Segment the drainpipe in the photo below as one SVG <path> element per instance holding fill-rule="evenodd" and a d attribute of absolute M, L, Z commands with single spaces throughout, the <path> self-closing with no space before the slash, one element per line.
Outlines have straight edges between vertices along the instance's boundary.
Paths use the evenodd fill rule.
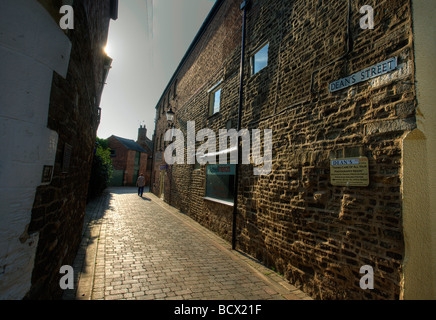
<path fill-rule="evenodd" d="M 245 54 L 245 45 L 246 23 L 246 15 L 248 3 L 248 0 L 244 0 L 241 5 L 241 10 L 243 10 L 243 15 L 242 38 L 241 50 L 240 71 L 240 80 L 239 97 L 238 118 L 237 131 L 240 132 L 241 128 L 243 97 L 244 72 Z M 238 182 L 240 162 L 241 161 L 240 148 L 240 138 L 238 135 L 237 147 L 238 161 L 235 168 L 234 189 L 234 200 L 233 211 L 232 234 L 232 250 L 236 250 L 236 225 L 237 219 L 238 193 L 239 184 Z"/>

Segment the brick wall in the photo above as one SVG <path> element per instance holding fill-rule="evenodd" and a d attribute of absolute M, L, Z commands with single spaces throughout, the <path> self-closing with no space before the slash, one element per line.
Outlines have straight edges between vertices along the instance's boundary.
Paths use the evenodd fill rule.
<path fill-rule="evenodd" d="M 115 150 L 115 156 L 110 159 L 112 159 L 112 163 L 114 170 L 126 170 L 128 150 L 127 149 L 120 141 L 113 137 L 109 137 L 108 140 L 108 145 L 111 150 Z"/>
<path fill-rule="evenodd" d="M 135 159 L 137 151 L 130 150 L 125 147 L 119 140 L 113 137 L 108 138 L 109 144 L 109 148 L 115 151 L 115 156 L 111 158 L 114 170 L 118 170 L 125 171 L 124 180 L 124 185 L 132 186 L 136 186 L 136 179 L 134 182 L 134 176 L 135 172 L 134 167 L 135 163 Z M 149 169 L 147 172 L 148 160 L 149 154 L 140 152 L 140 158 L 139 173 L 143 173 L 146 179 L 146 185 L 150 185 L 150 176 Z"/>
<path fill-rule="evenodd" d="M 413 62 L 410 1 L 351 1 L 351 15 L 348 20 L 348 1 L 253 1 L 248 13 L 247 26 L 246 60 L 242 128 L 273 129 L 273 169 L 268 176 L 253 176 L 253 165 L 241 165 L 237 231 L 239 248 L 274 268 L 315 298 L 326 299 L 399 299 L 404 250 L 401 211 L 401 172 L 402 136 L 415 128 L 415 99 L 412 68 Z M 172 100 L 170 92 L 164 92 L 176 113 L 176 126 L 186 133 L 186 121 L 195 121 L 197 130 L 207 127 L 216 130 L 225 127 L 230 119 L 234 129 L 237 118 L 241 15 L 238 2 L 224 1 L 223 5 L 185 64 L 177 74 L 177 98 Z M 175 165 L 171 167 L 170 189 L 165 197 L 169 202 L 226 239 L 231 237 L 231 207 L 205 200 L 205 169 L 195 170 L 193 165 Z M 335 187 L 330 184 L 330 158 L 364 156 L 369 158 L 370 187 Z M 334 93 L 328 92 L 329 83 L 386 60 L 398 56 L 399 69 L 386 76 L 382 76 Z M 268 67 L 250 77 L 249 57 L 264 42 L 269 42 Z M 222 106 L 219 114 L 208 118 L 208 91 L 219 79 L 223 79 Z M 376 13 L 374 30 L 361 30 L 359 20 L 363 15 L 358 12 L 362 5 L 372 5 Z M 359 285 L 363 264 L 374 267 L 375 290 L 362 290 Z M 166 119 L 157 117 L 156 138 L 164 134 Z M 157 165 L 154 165 L 154 182 L 158 183 Z M 164 98 L 157 107 L 157 114 L 161 115 Z M 349 20 L 350 38 L 347 33 Z"/>

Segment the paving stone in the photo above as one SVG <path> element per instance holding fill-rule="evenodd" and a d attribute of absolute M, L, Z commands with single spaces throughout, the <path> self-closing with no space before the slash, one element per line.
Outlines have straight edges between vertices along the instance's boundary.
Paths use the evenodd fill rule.
<path fill-rule="evenodd" d="M 309 299 L 306 295 L 288 283 L 281 277 L 258 263 L 255 260 L 230 249 L 230 245 L 185 215 L 172 208 L 149 192 L 143 195 L 152 201 L 146 201 L 136 196 L 136 188 L 110 188 L 98 206 L 89 207 L 86 213 L 92 226 L 92 232 L 84 232 L 84 251 L 78 255 L 75 271 L 79 274 L 76 295 L 86 289 L 86 294 L 80 299 L 135 300 L 163 300 L 198 300 L 202 299 L 211 300 L 280 300 Z M 91 249 L 86 238 L 90 234 L 95 237 Z M 86 277 L 81 276 L 85 269 L 87 273 Z M 63 298 L 72 298 L 70 293 Z"/>

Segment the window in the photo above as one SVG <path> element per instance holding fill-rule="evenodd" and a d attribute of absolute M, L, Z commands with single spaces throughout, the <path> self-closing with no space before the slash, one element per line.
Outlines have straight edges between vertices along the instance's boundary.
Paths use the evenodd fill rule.
<path fill-rule="evenodd" d="M 232 204 L 234 200 L 234 190 L 235 168 L 235 164 L 228 164 L 224 165 L 220 164 L 214 165 L 208 164 L 206 170 L 206 198 L 213 200 L 217 200 L 226 202 Z"/>
<path fill-rule="evenodd" d="M 251 74 L 253 75 L 255 74 L 264 68 L 268 65 L 268 54 L 269 44 L 267 44 L 263 46 L 263 47 L 256 51 L 256 52 L 251 58 Z"/>
<path fill-rule="evenodd" d="M 209 92 L 209 114 L 210 116 L 215 114 L 219 112 L 220 110 L 221 98 L 221 94 L 222 90 L 220 84 L 221 86 L 221 82 L 220 82 L 214 86 Z"/>

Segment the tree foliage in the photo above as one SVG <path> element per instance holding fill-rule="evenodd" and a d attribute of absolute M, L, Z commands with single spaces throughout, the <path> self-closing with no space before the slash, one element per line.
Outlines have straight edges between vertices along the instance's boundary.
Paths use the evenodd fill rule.
<path fill-rule="evenodd" d="M 88 191 L 88 201 L 89 201 L 102 194 L 103 191 L 107 188 L 113 173 L 112 161 L 110 157 L 110 150 L 108 146 L 108 141 L 97 137 L 96 142 L 96 147 L 94 153 L 91 174 Z"/>

